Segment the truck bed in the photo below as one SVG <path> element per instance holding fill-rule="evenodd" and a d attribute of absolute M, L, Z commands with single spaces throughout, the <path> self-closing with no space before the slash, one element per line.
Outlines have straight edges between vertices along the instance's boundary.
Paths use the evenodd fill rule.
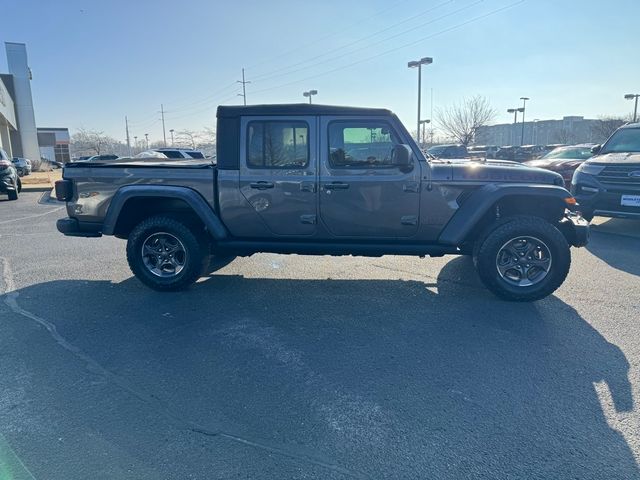
<path fill-rule="evenodd" d="M 72 162 L 65 164 L 64 168 L 82 168 L 105 167 L 132 167 L 175 168 L 209 168 L 214 166 L 212 159 L 166 159 L 149 157 L 149 158 L 122 157 L 116 160 L 105 161 L 101 162 Z"/>

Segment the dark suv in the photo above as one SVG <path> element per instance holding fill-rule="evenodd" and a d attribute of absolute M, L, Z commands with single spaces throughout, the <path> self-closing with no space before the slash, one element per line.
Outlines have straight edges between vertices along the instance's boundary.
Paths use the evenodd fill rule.
<path fill-rule="evenodd" d="M 592 148 L 593 157 L 582 164 L 576 171 L 572 179 L 571 190 L 579 204 L 579 208 L 585 219 L 590 220 L 596 215 L 609 217 L 628 218 L 640 218 L 640 123 L 634 123 L 619 127 L 603 146 L 597 145 Z"/>
<path fill-rule="evenodd" d="M 437 145 L 430 147 L 426 152 L 436 158 L 445 159 L 453 159 L 466 158 L 468 155 L 467 148 L 463 145 Z"/>
<path fill-rule="evenodd" d="M 4 150 L 0 149 L 0 194 L 6 194 L 10 200 L 18 200 L 18 195 L 22 187 L 22 185 L 16 168 Z"/>

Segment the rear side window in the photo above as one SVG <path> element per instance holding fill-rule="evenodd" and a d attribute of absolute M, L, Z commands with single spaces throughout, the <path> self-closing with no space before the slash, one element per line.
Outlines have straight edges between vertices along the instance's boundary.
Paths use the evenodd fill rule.
<path fill-rule="evenodd" d="M 328 128 L 329 140 L 329 161 L 331 166 L 335 168 L 360 168 L 393 167 L 392 156 L 393 147 L 400 143 L 397 137 L 388 124 L 383 122 L 337 121 L 331 123 Z"/>
<path fill-rule="evenodd" d="M 308 125 L 304 122 L 274 121 L 250 121 L 247 127 L 247 165 L 251 168 L 305 168 L 309 162 Z"/>
<path fill-rule="evenodd" d="M 190 151 L 186 153 L 192 158 L 195 159 L 201 159 L 205 158 L 203 154 L 201 152 L 195 151 Z"/>
<path fill-rule="evenodd" d="M 163 154 L 168 158 L 173 159 L 180 159 L 184 158 L 184 157 L 180 151 L 174 150 L 163 150 L 159 152 Z"/>

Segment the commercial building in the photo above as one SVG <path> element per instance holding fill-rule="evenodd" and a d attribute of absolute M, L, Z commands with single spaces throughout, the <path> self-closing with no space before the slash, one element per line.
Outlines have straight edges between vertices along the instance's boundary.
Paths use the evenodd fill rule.
<path fill-rule="evenodd" d="M 485 145 L 499 145 L 556 144 L 599 143 L 607 138 L 602 138 L 601 129 L 602 120 L 594 119 L 586 119 L 581 116 L 566 116 L 559 120 L 532 120 L 524 123 L 524 136 L 522 122 L 484 126 L 477 130 L 475 143 Z"/>
<path fill-rule="evenodd" d="M 40 155 L 43 158 L 60 162 L 65 163 L 70 161 L 70 136 L 67 128 L 37 128 L 37 133 Z"/>
<path fill-rule="evenodd" d="M 26 45 L 22 43 L 5 42 L 5 47 L 9 72 L 0 74 L 0 147 L 13 157 L 23 157 L 36 160 L 42 157 L 52 160 L 69 161 L 69 131 L 65 128 L 55 128 L 37 129 L 31 91 L 32 74 L 28 64 Z"/>

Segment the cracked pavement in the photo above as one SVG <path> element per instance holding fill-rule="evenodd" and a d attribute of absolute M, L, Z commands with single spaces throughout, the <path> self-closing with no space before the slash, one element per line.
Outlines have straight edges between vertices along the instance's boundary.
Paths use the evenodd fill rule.
<path fill-rule="evenodd" d="M 640 222 L 618 221 L 599 225 L 588 248 L 573 251 L 573 266 L 566 282 L 553 297 L 529 305 L 498 301 L 480 285 L 469 258 L 420 259 L 411 257 L 351 258 L 259 255 L 234 261 L 184 293 L 154 293 L 133 279 L 125 261 L 125 242 L 114 238 L 88 239 L 65 238 L 55 230 L 55 220 L 65 214 L 57 203 L 38 204 L 40 194 L 24 193 L 17 202 L 0 202 L 0 478 L 50 479 L 381 478 L 640 478 L 639 382 L 640 334 Z"/>

